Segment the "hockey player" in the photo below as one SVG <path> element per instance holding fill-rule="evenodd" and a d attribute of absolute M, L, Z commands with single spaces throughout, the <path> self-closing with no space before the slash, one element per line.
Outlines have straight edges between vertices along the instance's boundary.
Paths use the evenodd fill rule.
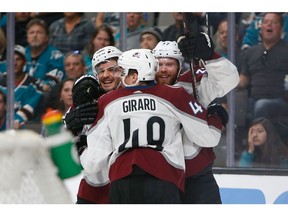
<path fill-rule="evenodd" d="M 202 65 L 198 64 L 194 66 L 196 82 L 195 83 L 198 101 L 206 108 L 215 98 L 224 96 L 238 84 L 239 80 L 239 76 L 236 67 L 228 60 L 214 53 L 213 45 L 208 47 L 207 35 L 202 34 L 197 38 L 186 38 L 180 43 L 185 45 L 180 47 L 185 54 L 184 56 L 188 58 L 195 58 L 202 59 Z M 182 203 L 199 204 L 212 204 L 221 203 L 219 188 L 212 172 L 213 163 L 215 159 L 215 155 L 212 148 L 202 148 L 197 145 L 192 148 L 186 149 L 185 154 L 186 175 L 185 186 L 185 192 L 182 196 Z M 155 76 L 158 83 L 172 85 L 183 86 L 188 93 L 193 94 L 191 70 L 181 73 L 183 57 L 178 45 L 175 41 L 160 41 L 153 51 L 159 62 L 159 69 Z M 211 108 L 224 111 L 220 105 L 213 105 Z M 228 118 L 223 124 L 226 125 Z"/>
<path fill-rule="evenodd" d="M 98 114 L 94 125 L 89 131 L 87 138 L 87 147 L 82 153 L 80 157 L 81 164 L 86 172 L 91 174 L 99 172 L 109 164 L 109 177 L 111 182 L 110 195 L 110 203 L 180 203 L 179 190 L 184 190 L 185 165 L 183 152 L 182 133 L 185 134 L 190 143 L 205 147 L 212 147 L 217 145 L 221 136 L 222 119 L 215 110 L 211 112 L 203 107 L 189 94 L 181 87 L 172 87 L 165 85 L 154 84 L 155 74 L 158 68 L 158 62 L 149 49 L 134 49 L 125 52 L 118 58 L 118 65 L 122 70 L 121 77 L 124 88 L 119 88 L 99 98 L 98 103 Z"/>
<path fill-rule="evenodd" d="M 203 193 L 197 194 L 191 193 L 193 196 L 191 196 L 189 201 L 185 201 L 188 203 L 220 203 L 219 189 L 217 184 L 214 178 L 211 170 L 215 156 L 212 149 L 206 148 L 199 148 L 199 151 L 196 152 L 195 159 L 191 160 L 191 164 L 197 163 L 197 166 L 190 166 L 191 172 L 186 172 L 191 174 L 188 175 L 195 176 L 202 169 L 207 168 L 207 172 L 205 171 L 203 175 L 199 175 L 198 178 L 191 178 L 192 182 L 196 183 L 203 178 L 209 179 L 209 186 L 214 193 L 216 195 L 209 200 L 210 195 L 206 197 L 206 200 L 202 200 Z M 202 70 L 205 75 L 206 72 L 205 78 L 203 83 L 213 83 L 213 78 L 217 79 L 217 75 L 215 78 L 215 75 L 219 74 L 219 79 L 218 83 L 222 84 L 221 83 L 221 79 L 223 79 L 223 84 L 218 86 L 216 81 L 214 85 L 217 87 L 224 86 L 224 89 L 226 84 L 225 81 L 230 79 L 232 80 L 231 85 L 234 83 L 233 76 L 235 80 L 235 72 L 237 72 L 232 63 L 225 59 L 222 58 L 215 61 L 207 61 L 209 73 L 213 73 L 214 69 L 215 71 L 214 76 L 207 77 L 207 73 L 205 68 L 198 69 L 200 70 L 195 70 L 198 77 L 203 75 Z M 170 43 L 171 46 L 164 44 L 164 47 L 157 47 L 163 49 L 163 53 L 158 54 L 169 57 L 174 60 L 177 59 L 176 64 L 180 63 L 179 68 L 176 66 L 173 73 L 175 77 L 173 81 L 167 82 L 167 84 L 172 84 L 176 82 L 180 71 L 181 65 L 183 58 L 177 46 L 177 42 L 172 42 L 174 43 Z M 184 77 L 180 76 L 179 80 L 186 80 L 184 87 L 192 94 L 191 80 L 191 76 L 190 72 L 186 72 L 183 76 Z M 226 87 L 226 89 L 221 91 L 228 92 L 229 88 Z M 220 66 L 220 70 L 216 70 Z M 162 68 L 161 63 L 159 68 Z M 161 80 L 158 76 L 158 81 Z M 160 72 L 156 74 L 159 76 Z M 196 193 L 198 191 L 192 190 Z M 195 199 L 191 200 L 194 196 Z M 188 48 L 192 48 L 189 45 Z M 167 74 L 166 77 L 170 77 Z M 188 193 L 184 194 L 187 196 Z M 223 70 L 221 73 L 221 68 Z M 212 91 L 213 95 L 215 93 Z M 227 74 L 224 73 L 227 72 Z M 237 75 L 236 78 L 237 81 Z M 205 96 L 205 90 L 204 93 Z"/>
<path fill-rule="evenodd" d="M 86 132 L 89 124 L 93 123 L 96 118 L 97 112 L 94 100 L 98 100 L 99 94 L 95 91 L 90 93 L 90 100 L 83 102 L 83 99 L 87 98 L 87 92 L 82 90 L 87 90 L 92 86 L 97 86 L 93 88 L 96 89 L 98 84 L 88 83 L 89 79 L 85 78 L 80 82 L 76 82 L 73 91 L 73 101 L 77 101 L 77 106 L 66 114 L 65 121 L 67 128 L 71 130 L 79 139 L 78 143 L 86 141 Z M 103 94 L 117 88 L 120 82 L 120 75 L 115 74 L 115 68 L 118 58 L 123 53 L 115 47 L 111 46 L 107 46 L 95 52 L 93 56 L 92 63 L 93 71 L 99 82 L 103 91 Z M 109 189 L 110 187 L 107 170 L 101 170 L 103 171 L 96 174 L 92 174 L 88 175 L 84 170 L 84 177 L 80 183 L 77 195 L 77 204 L 105 204 L 109 203 Z M 84 95 L 79 93 L 80 90 Z M 87 124 L 87 126 L 83 126 Z"/>

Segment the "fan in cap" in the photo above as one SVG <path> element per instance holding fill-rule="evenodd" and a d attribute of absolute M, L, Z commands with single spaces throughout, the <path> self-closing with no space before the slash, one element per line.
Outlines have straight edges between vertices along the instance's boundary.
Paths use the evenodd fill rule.
<path fill-rule="evenodd" d="M 163 35 L 160 29 L 156 27 L 151 27 L 153 28 L 148 28 L 143 30 L 140 36 L 140 46 L 141 48 L 150 49 L 154 49 L 157 44 L 158 43 L 163 40 Z"/>
<path fill-rule="evenodd" d="M 15 45 L 14 48 L 14 52 L 18 54 L 24 59 L 26 60 L 26 52 L 24 47 L 20 45 Z"/>

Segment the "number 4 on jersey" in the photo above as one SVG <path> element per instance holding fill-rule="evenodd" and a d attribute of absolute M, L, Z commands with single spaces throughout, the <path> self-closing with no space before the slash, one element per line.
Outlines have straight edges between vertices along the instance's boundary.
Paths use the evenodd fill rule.
<path fill-rule="evenodd" d="M 199 112 L 202 113 L 203 111 L 202 106 L 195 102 L 194 103 L 190 102 L 189 103 L 189 104 L 193 111 L 195 115 Z"/>

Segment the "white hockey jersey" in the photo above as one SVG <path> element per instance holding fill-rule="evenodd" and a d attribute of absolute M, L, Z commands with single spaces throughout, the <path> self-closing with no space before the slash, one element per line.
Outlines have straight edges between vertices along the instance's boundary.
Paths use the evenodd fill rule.
<path fill-rule="evenodd" d="M 235 65 L 227 59 L 219 56 L 219 58 L 213 59 L 206 62 L 205 67 L 194 67 L 195 72 L 196 84 L 196 90 L 197 100 L 206 108 L 216 98 L 225 96 L 229 92 L 237 86 L 239 82 L 239 74 L 237 69 Z M 188 93 L 193 94 L 192 84 L 191 81 L 192 79 L 190 71 L 187 71 L 180 75 L 178 81 L 174 86 L 182 86 Z"/>
<path fill-rule="evenodd" d="M 157 85 L 152 87 L 120 88 L 104 95 L 99 99 L 98 106 L 97 124 L 91 129 L 87 137 L 88 148 L 82 154 L 80 158 L 83 167 L 87 173 L 96 173 L 109 164 L 109 168 L 117 163 L 117 159 L 121 156 L 125 157 L 125 152 L 129 150 L 140 149 L 144 148 L 153 150 L 154 159 L 161 160 L 159 156 L 163 157 L 168 165 L 176 170 L 179 176 L 173 180 L 167 179 L 178 186 L 183 189 L 183 182 L 179 184 L 179 179 L 183 177 L 185 169 L 184 154 L 182 140 L 182 132 L 187 135 L 189 142 L 204 147 L 212 147 L 218 144 L 221 134 L 221 121 L 217 116 L 213 116 L 207 119 L 206 114 L 206 109 L 201 106 L 196 100 L 181 87 L 174 87 L 163 85 Z M 154 165 L 146 166 L 144 162 L 151 163 L 147 158 L 140 161 L 136 158 L 134 161 L 130 161 L 129 167 L 136 164 L 154 176 L 165 179 L 167 169 L 158 170 L 157 165 L 158 161 L 154 161 Z M 110 182 L 124 175 L 120 170 L 116 176 L 111 170 L 109 172 Z M 126 174 L 130 174 L 128 170 Z"/>
<path fill-rule="evenodd" d="M 238 85 L 239 81 L 239 74 L 237 69 L 235 65 L 230 61 L 226 58 L 222 57 L 215 53 L 214 55 L 215 59 L 209 60 L 205 62 L 205 68 L 203 67 L 195 66 L 194 69 L 196 82 L 195 84 L 197 99 L 201 105 L 206 108 L 213 100 L 219 97 L 223 97 Z M 193 94 L 192 81 L 191 71 L 187 71 L 180 75 L 178 81 L 174 86 L 182 86 L 188 93 Z M 183 134 L 184 150 L 186 160 L 187 159 L 192 159 L 199 155 L 201 148 L 200 146 L 193 144 L 195 145 L 185 144 L 190 141 L 188 141 L 185 134 Z M 194 174 L 197 172 L 193 170 L 201 170 L 200 166 L 204 167 L 213 162 L 206 159 L 209 158 L 214 160 L 214 153 L 209 151 L 205 152 L 205 159 L 200 162 L 202 163 L 194 163 L 192 160 L 193 166 L 188 166 L 192 168 L 191 169 L 188 175 Z"/>

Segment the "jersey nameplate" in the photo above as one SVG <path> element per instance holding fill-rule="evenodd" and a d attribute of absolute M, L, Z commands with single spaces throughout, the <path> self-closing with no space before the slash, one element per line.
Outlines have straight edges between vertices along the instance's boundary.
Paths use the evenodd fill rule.
<path fill-rule="evenodd" d="M 149 110 L 156 110 L 156 103 L 154 99 L 142 98 L 137 99 L 125 100 L 122 104 L 122 108 L 124 113 L 136 111 Z"/>

